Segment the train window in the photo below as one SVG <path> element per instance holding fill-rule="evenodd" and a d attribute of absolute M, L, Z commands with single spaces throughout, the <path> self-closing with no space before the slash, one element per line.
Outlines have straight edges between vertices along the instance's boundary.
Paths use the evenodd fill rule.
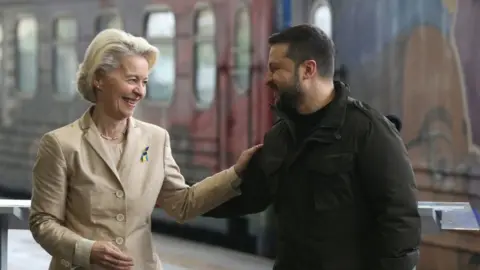
<path fill-rule="evenodd" d="M 215 36 L 215 19 L 213 11 L 211 9 L 205 8 L 206 9 L 199 10 L 196 16 L 195 25 L 196 38 L 194 51 L 195 59 L 195 68 L 194 87 L 198 106 L 204 108 L 209 107 L 215 98 L 217 74 L 216 67 Z"/>
<path fill-rule="evenodd" d="M 74 82 L 75 82 L 76 70 L 78 62 L 76 47 L 77 39 L 77 25 L 75 19 L 67 18 L 59 18 L 55 23 L 55 36 L 54 59 L 54 66 L 55 70 L 54 77 L 54 85 L 57 93 L 64 94 L 71 96 L 74 95 L 76 88 Z"/>
<path fill-rule="evenodd" d="M 331 10 L 328 4 L 324 1 L 320 1 L 313 10 L 313 19 L 312 17 L 313 24 L 322 30 L 331 38 L 332 36 L 332 15 Z"/>
<path fill-rule="evenodd" d="M 237 88 L 239 91 L 244 92 L 249 89 L 250 83 L 250 67 L 252 58 L 251 51 L 251 36 L 250 17 L 249 12 L 247 7 L 243 7 L 237 12 L 236 17 L 235 41 L 234 54 L 235 66 L 234 77 Z"/>
<path fill-rule="evenodd" d="M 113 13 L 107 13 L 109 14 L 104 14 L 98 17 L 96 23 L 96 32 L 98 33 L 105 29 L 112 28 L 119 29 L 123 29 L 123 23 L 120 17 L 120 16 L 117 15 Z"/>
<path fill-rule="evenodd" d="M 16 86 L 21 93 L 32 94 L 35 92 L 37 86 L 38 72 L 38 27 L 37 22 L 34 18 L 28 17 L 19 20 L 16 29 L 16 56 L 15 60 L 16 78 Z"/>
<path fill-rule="evenodd" d="M 149 14 L 146 23 L 146 37 L 152 45 L 156 46 L 159 50 L 159 55 L 156 66 L 153 69 L 149 77 L 149 82 L 147 88 L 147 96 L 149 99 L 166 102 L 169 102 L 173 96 L 175 83 L 175 59 L 175 17 L 172 11 L 158 11 Z"/>

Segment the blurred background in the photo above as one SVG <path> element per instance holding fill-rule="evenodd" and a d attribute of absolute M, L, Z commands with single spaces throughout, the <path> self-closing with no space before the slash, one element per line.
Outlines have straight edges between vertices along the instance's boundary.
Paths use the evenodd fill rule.
<path fill-rule="evenodd" d="M 408 149 L 417 178 L 419 199 L 437 201 L 467 201 L 480 208 L 480 114 L 480 75 L 480 2 L 476 0 L 212 0 L 0 0 L 0 196 L 11 198 L 30 199 L 32 163 L 36 153 L 38 140 L 43 133 L 64 125 L 81 116 L 89 105 L 76 94 L 75 73 L 86 48 L 96 33 L 107 28 L 117 28 L 145 37 L 161 51 L 160 59 L 150 77 L 147 98 L 136 108 L 135 117 L 165 127 L 170 133 L 175 157 L 190 184 L 231 165 L 245 148 L 262 141 L 263 135 L 272 125 L 274 118 L 269 108 L 272 97 L 264 82 L 268 52 L 268 36 L 286 27 L 302 23 L 312 23 L 324 30 L 335 42 L 337 50 L 336 77 L 350 85 L 353 96 L 370 104 L 385 114 L 395 114 L 403 120 L 402 136 Z M 275 257 L 275 227 L 269 210 L 259 214 L 228 220 L 201 217 L 180 226 L 159 210 L 155 210 L 153 229 L 159 233 L 177 236 L 267 258 Z M 421 261 L 416 270 L 479 270 L 480 236 L 479 232 L 444 232 L 438 235 L 424 237 L 421 249 Z"/>

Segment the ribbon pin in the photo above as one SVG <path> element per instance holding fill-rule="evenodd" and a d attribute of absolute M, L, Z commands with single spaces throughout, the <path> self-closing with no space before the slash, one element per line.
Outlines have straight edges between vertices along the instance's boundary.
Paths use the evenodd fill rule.
<path fill-rule="evenodd" d="M 148 160 L 148 152 L 149 148 L 148 146 L 143 150 L 140 161 L 143 162 L 149 161 Z"/>

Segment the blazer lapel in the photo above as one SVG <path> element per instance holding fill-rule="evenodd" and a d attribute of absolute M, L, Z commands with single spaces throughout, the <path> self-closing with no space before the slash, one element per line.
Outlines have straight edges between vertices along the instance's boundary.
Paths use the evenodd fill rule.
<path fill-rule="evenodd" d="M 119 171 L 120 175 L 126 179 L 130 179 L 129 175 L 133 169 L 133 166 L 142 162 L 142 155 L 144 151 L 147 146 L 149 139 L 142 136 L 141 131 L 136 122 L 134 118 L 130 117 L 129 122 L 127 137 L 125 148 L 122 155 L 119 166 Z"/>
<path fill-rule="evenodd" d="M 93 106 L 82 116 L 80 123 L 81 128 L 86 131 L 84 137 L 88 143 L 92 146 L 93 150 L 98 154 L 118 180 L 120 182 L 120 177 L 115 165 L 110 157 L 105 146 L 102 142 L 97 129 L 91 118 L 90 113 L 93 108 Z"/>

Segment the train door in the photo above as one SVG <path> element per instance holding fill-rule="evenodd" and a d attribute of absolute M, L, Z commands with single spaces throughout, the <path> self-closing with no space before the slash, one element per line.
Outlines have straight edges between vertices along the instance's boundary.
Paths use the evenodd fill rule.
<path fill-rule="evenodd" d="M 250 5 L 242 3 L 234 8 L 233 35 L 229 36 L 231 41 L 226 44 L 230 54 L 229 57 L 223 57 L 225 62 L 221 63 L 218 69 L 219 74 L 225 81 L 224 87 L 220 93 L 219 97 L 220 114 L 216 117 L 221 117 L 219 125 L 225 132 L 219 137 L 224 139 L 224 147 L 221 152 L 224 156 L 220 159 L 224 162 L 223 166 L 231 166 L 236 160 L 243 150 L 254 144 L 254 124 L 253 119 L 254 114 L 252 80 L 252 73 L 254 69 L 252 65 L 252 55 L 251 20 Z M 228 219 L 228 229 L 229 239 L 237 250 L 249 251 L 251 242 L 249 238 L 248 225 L 248 218 L 243 217 Z"/>
<path fill-rule="evenodd" d="M 228 151 L 230 155 L 228 159 L 230 165 L 233 163 L 243 150 L 261 142 L 264 134 L 271 126 L 271 118 L 268 99 L 270 94 L 264 88 L 264 78 L 267 64 L 268 50 L 266 50 L 268 44 L 267 39 L 271 29 L 271 21 L 265 19 L 270 16 L 270 10 L 267 10 L 261 2 L 252 3 L 248 5 L 242 2 L 235 8 L 234 17 L 233 32 L 231 46 L 231 56 L 230 67 L 228 72 L 229 76 L 227 101 L 228 105 L 228 119 L 226 119 L 228 134 Z M 256 17 L 253 17 L 253 10 L 257 11 Z M 255 28 L 251 27 L 255 24 Z"/>
<path fill-rule="evenodd" d="M 254 143 L 254 105 L 253 107 L 254 98 L 252 88 L 252 76 L 255 71 L 256 67 L 252 65 L 252 52 L 251 25 L 250 10 L 249 6 L 242 4 L 235 11 L 235 16 L 233 28 L 234 32 L 231 37 L 234 41 L 228 41 L 225 46 L 231 55 L 227 57 L 220 55 L 222 59 L 217 69 L 217 92 L 216 103 L 218 115 L 219 138 L 221 138 L 221 151 L 226 156 L 220 157 L 221 167 L 224 168 L 231 166 L 235 162 L 240 153 Z"/>
<path fill-rule="evenodd" d="M 252 62 L 252 51 L 253 51 L 251 35 L 251 20 L 249 8 L 245 5 L 243 5 L 237 9 L 235 14 L 233 52 L 233 67 L 231 75 L 231 96 L 237 107 L 237 111 L 231 116 L 235 116 L 235 119 L 230 119 L 229 127 L 234 127 L 232 120 L 235 121 L 236 130 L 235 133 L 240 132 L 242 138 L 235 138 L 235 136 L 230 136 L 230 144 L 234 153 L 240 153 L 241 148 L 245 148 L 253 145 L 253 132 L 254 127 L 253 118 L 253 95 L 254 91 L 252 83 L 252 79 L 253 73 L 257 71 Z"/>

